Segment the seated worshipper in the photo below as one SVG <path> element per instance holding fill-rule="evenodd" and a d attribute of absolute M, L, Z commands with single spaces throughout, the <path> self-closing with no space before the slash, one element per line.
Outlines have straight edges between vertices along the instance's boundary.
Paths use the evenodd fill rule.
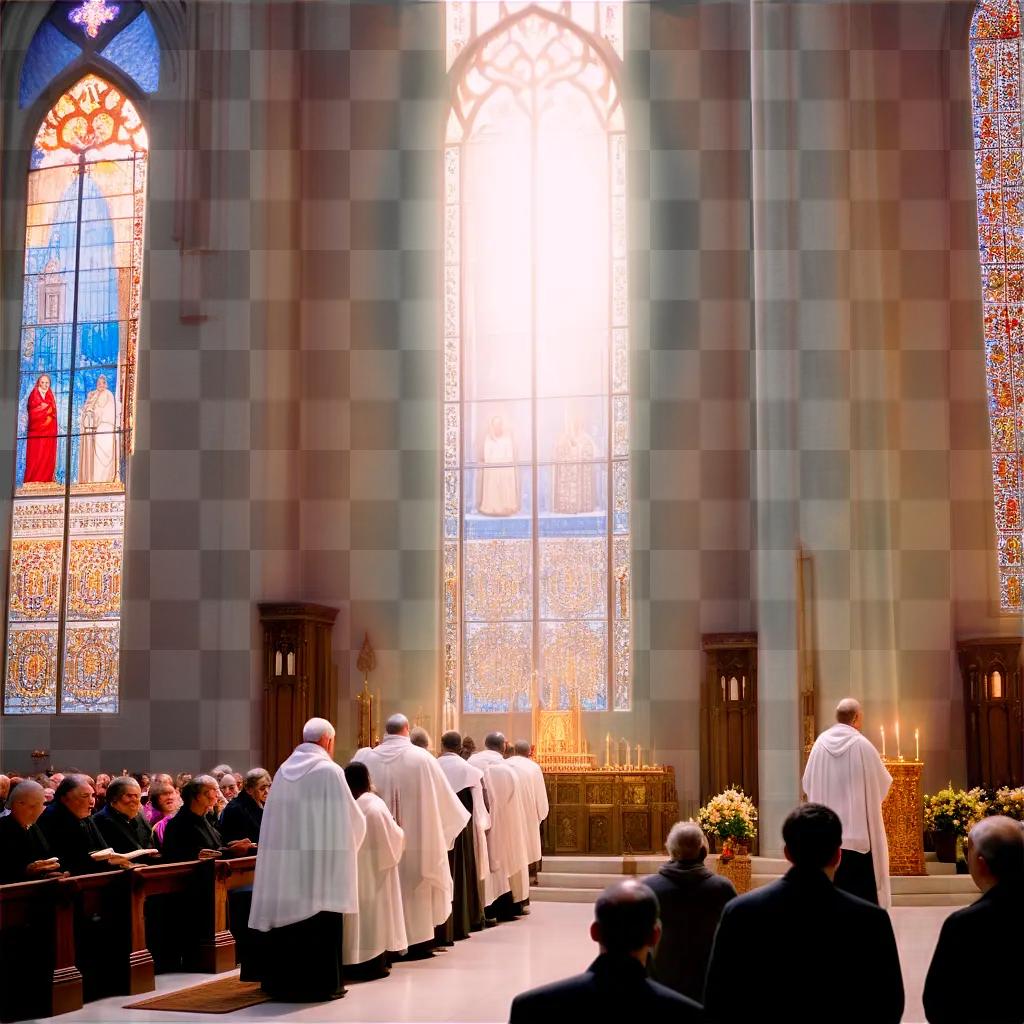
<path fill-rule="evenodd" d="M 497 732 L 485 736 L 485 750 L 476 752 L 468 763 L 484 772 L 483 782 L 491 823 L 488 839 L 489 872 L 484 885 L 485 920 L 489 923 L 511 919 L 523 912 L 523 905 L 529 894 L 529 855 L 526 832 L 526 812 L 522 801 L 520 776 L 504 759 L 505 737 Z"/>
<path fill-rule="evenodd" d="M 405 715 L 397 714 L 387 720 L 384 738 L 376 748 L 362 748 L 352 758 L 367 765 L 376 791 L 405 833 L 406 849 L 399 866 L 409 959 L 429 959 L 436 944 L 434 928 L 445 923 L 452 912 L 453 884 L 448 855 L 458 836 L 467 826 L 470 816 L 453 792 L 436 759 L 427 752 L 411 744 L 409 723 Z"/>
<path fill-rule="evenodd" d="M 365 764 L 352 761 L 345 769 L 345 776 L 354 798 L 366 821 L 366 834 L 358 854 L 359 913 L 345 915 L 343 954 L 345 977 L 354 980 L 371 980 L 389 975 L 388 954 L 402 955 L 407 948 L 398 865 L 404 849 L 405 839 L 403 831 L 395 822 L 385 803 L 371 789 L 369 773 Z"/>
<path fill-rule="evenodd" d="M 150 862 L 159 855 L 151 826 L 142 812 L 140 784 L 132 777 L 118 777 L 110 782 L 107 791 L 107 801 L 104 807 L 93 815 L 93 820 L 108 846 L 120 854 L 127 854 L 141 850 L 149 851 Z M 143 857 L 139 862 L 147 863 Z"/>
<path fill-rule="evenodd" d="M 53 800 L 40 817 L 38 823 L 53 855 L 59 859 L 62 868 L 73 875 L 87 874 L 110 870 L 112 866 L 129 867 L 131 862 L 113 853 L 103 852 L 112 850 L 91 817 L 95 802 L 93 787 L 83 775 L 67 775 L 55 790 Z M 99 857 L 93 857 L 92 853 L 104 853 Z"/>
<path fill-rule="evenodd" d="M 106 773 L 98 773 L 95 779 L 94 788 L 97 803 L 101 803 L 105 801 L 107 789 L 112 779 L 110 775 Z"/>
<path fill-rule="evenodd" d="M 238 782 L 233 774 L 225 774 L 219 781 L 219 785 L 222 795 L 227 802 L 229 802 L 237 797 L 240 791 Z"/>
<path fill-rule="evenodd" d="M 312 718 L 303 727 L 302 741 L 278 770 L 264 809 L 249 927 L 261 933 L 259 954 L 254 969 L 268 995 L 280 1001 L 321 1001 L 343 996 L 344 915 L 359 913 L 358 852 L 366 833 L 366 820 L 348 786 L 343 769 L 333 761 L 335 729 L 326 719 Z"/>
<path fill-rule="evenodd" d="M 463 744 L 461 752 L 462 757 L 467 760 L 476 752 L 476 744 L 472 737 L 466 735 L 463 739 Z"/>
<path fill-rule="evenodd" d="M 817 804 L 803 804 L 790 813 L 783 826 L 784 854 L 793 866 L 782 879 L 731 900 L 725 907 L 713 944 L 704 993 L 706 1019 L 715 1024 L 750 1021 L 753 1011 L 759 1020 L 842 1024 L 898 1024 L 904 1007 L 904 990 L 895 938 L 887 911 L 838 889 L 832 881 L 842 854 L 842 830 L 839 818 L 831 809 Z M 750 941 L 755 934 L 765 938 L 756 956 L 751 956 Z"/>
<path fill-rule="evenodd" d="M 449 864 L 453 879 L 453 902 L 452 913 L 447 922 L 438 929 L 436 937 L 440 943 L 451 945 L 457 940 L 468 938 L 470 932 L 481 930 L 484 926 L 482 883 L 489 873 L 486 834 L 490 821 L 483 795 L 483 773 L 461 757 L 462 741 L 459 732 L 449 731 L 441 736 L 442 752 L 437 761 L 458 799 L 471 815 L 470 827 L 460 833 L 449 855 Z"/>
<path fill-rule="evenodd" d="M 422 727 L 416 726 L 411 729 L 409 737 L 410 741 L 413 745 L 430 752 L 431 740 L 429 733 Z"/>
<path fill-rule="evenodd" d="M 972 905 L 956 910 L 944 920 L 926 979 L 923 996 L 925 1015 L 931 1024 L 968 1021 L 989 1024 L 1017 1024 L 1024 1019 L 1024 999 L 1015 983 L 1004 984 L 1002 980 L 1016 978 L 1024 959 L 1024 832 L 1020 823 L 1006 816 L 985 817 L 972 828 L 968 840 L 968 865 L 971 876 L 982 894 Z M 988 979 L 984 984 L 962 984 L 965 979 Z"/>
<path fill-rule="evenodd" d="M 215 825 L 211 824 L 208 815 L 218 799 L 219 788 L 212 776 L 198 776 L 183 787 L 181 794 L 183 806 L 166 824 L 161 850 L 164 860 L 170 862 L 210 859 L 223 855 L 232 856 L 245 856 L 255 845 L 246 837 L 225 844 Z"/>
<path fill-rule="evenodd" d="M 155 832 L 158 825 L 176 812 L 181 805 L 180 796 L 172 781 L 155 780 L 150 786 L 150 801 L 143 810 Z M 157 837 L 158 841 L 162 841 L 162 828 L 161 834 Z"/>
<path fill-rule="evenodd" d="M 541 868 L 542 854 L 541 827 L 549 812 L 549 805 L 542 768 L 531 757 L 532 744 L 525 740 L 518 740 L 514 745 L 514 754 L 507 759 L 510 766 L 514 768 L 520 776 L 522 797 L 527 813 L 527 826 L 534 820 L 536 826 L 527 828 L 526 837 L 530 860 L 529 867 L 530 881 L 534 884 Z"/>
<path fill-rule="evenodd" d="M 658 900 L 649 888 L 636 880 L 626 880 L 609 885 L 595 902 L 595 919 L 590 928 L 590 936 L 599 946 L 600 954 L 584 974 L 537 988 L 516 996 L 511 1005 L 510 1024 L 532 1024 L 539 1021 L 650 1021 L 695 1022 L 703 1020 L 699 1004 L 648 978 L 646 964 L 660 937 Z"/>
<path fill-rule="evenodd" d="M 175 777 L 175 785 L 179 792 L 181 791 L 185 784 L 186 784 L 193 779 L 191 773 L 185 772 L 180 772 Z"/>
<path fill-rule="evenodd" d="M 53 877 L 62 873 L 59 861 L 52 853 L 43 834 L 36 823 L 44 809 L 43 787 L 29 779 L 15 786 L 8 797 L 7 808 L 11 812 L 0 819 L 0 885 Z"/>
<path fill-rule="evenodd" d="M 0 774 L 0 812 L 6 809 L 6 802 L 10 792 L 11 786 L 11 779 L 6 775 Z"/>
<path fill-rule="evenodd" d="M 264 768 L 254 768 L 247 773 L 244 780 L 244 788 L 231 799 L 220 818 L 219 829 L 223 841 L 228 842 L 241 838 L 248 838 L 254 843 L 258 842 L 265 803 L 271 787 L 271 776 Z"/>
<path fill-rule="evenodd" d="M 709 845 L 700 826 L 691 821 L 673 824 L 665 844 L 671 861 L 659 868 L 659 873 L 642 880 L 658 897 L 662 930 L 661 938 L 654 955 L 651 975 L 661 983 L 697 1001 L 702 999 L 707 966 L 715 933 L 724 906 L 737 895 L 731 880 L 710 871 L 704 864 Z"/>

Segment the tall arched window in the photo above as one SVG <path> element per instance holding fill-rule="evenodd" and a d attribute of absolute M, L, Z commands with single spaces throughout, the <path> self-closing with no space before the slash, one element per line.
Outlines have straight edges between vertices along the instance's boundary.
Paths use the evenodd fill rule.
<path fill-rule="evenodd" d="M 140 4 L 109 5 L 103 0 L 88 0 L 78 5 L 56 4 L 36 34 L 23 63 L 19 101 L 26 107 L 50 91 L 53 77 L 72 82 L 50 105 L 33 139 L 27 185 L 24 278 L 19 363 L 17 446 L 12 516 L 3 706 L 5 714 L 113 712 L 117 710 L 125 487 L 133 438 L 148 139 L 144 124 L 122 81 L 152 92 L 159 83 L 159 51 L 150 21 Z"/>
<path fill-rule="evenodd" d="M 1017 0 L 981 0 L 973 16 L 970 43 L 971 84 L 984 326 L 1001 610 L 1021 612 L 1024 539 L 1022 528 L 1022 438 L 1024 434 L 1024 190 L 1024 173 L 1022 169 L 1020 12 Z"/>
<path fill-rule="evenodd" d="M 577 697 L 585 710 L 628 710 L 631 704 L 628 337 L 627 332 L 626 141 L 618 83 L 622 40 L 622 3 L 450 3 L 447 24 L 451 102 L 444 161 L 444 667 L 446 708 L 471 713 L 529 710 L 535 698 L 545 707 L 568 707 Z"/>

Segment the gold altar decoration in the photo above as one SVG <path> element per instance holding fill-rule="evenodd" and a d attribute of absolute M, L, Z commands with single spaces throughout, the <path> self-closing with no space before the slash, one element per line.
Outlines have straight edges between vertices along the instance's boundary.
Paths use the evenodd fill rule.
<path fill-rule="evenodd" d="M 535 675 L 533 684 L 532 739 L 535 760 L 545 772 L 577 772 L 596 768 L 596 756 L 588 752 L 582 724 L 582 711 L 578 691 L 575 691 L 569 710 L 541 709 Z"/>
<path fill-rule="evenodd" d="M 379 705 L 376 724 L 374 720 L 374 708 L 378 703 L 370 692 L 368 684 L 368 674 L 376 668 L 376 658 L 375 653 L 368 639 L 368 634 L 364 633 L 364 640 L 357 659 L 356 668 L 363 676 L 363 691 L 356 696 L 358 729 L 357 742 L 357 749 L 375 746 L 380 742 L 379 727 Z"/>
<path fill-rule="evenodd" d="M 551 810 L 542 827 L 542 846 L 544 855 L 584 855 L 662 854 L 669 828 L 680 818 L 673 766 L 659 766 L 640 769 L 623 767 L 582 771 L 545 770 L 545 784 Z"/>
<path fill-rule="evenodd" d="M 749 852 L 749 847 L 740 845 L 726 843 L 731 852 L 727 853 L 723 850 L 719 855 L 716 864 L 716 873 L 727 878 L 732 882 L 737 893 L 741 894 L 750 891 L 752 884 L 752 862 Z"/>
<path fill-rule="evenodd" d="M 909 876 L 926 874 L 923 844 L 923 802 L 922 781 L 923 763 L 919 760 L 910 760 L 883 758 L 886 767 L 892 776 L 893 783 L 882 807 L 883 820 L 889 847 L 889 873 L 893 876 Z"/>

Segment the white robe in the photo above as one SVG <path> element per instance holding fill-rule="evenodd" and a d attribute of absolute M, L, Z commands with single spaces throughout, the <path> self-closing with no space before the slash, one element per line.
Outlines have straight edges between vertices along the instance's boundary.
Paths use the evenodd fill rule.
<path fill-rule="evenodd" d="M 80 415 L 81 432 L 79 452 L 78 483 L 104 483 L 117 481 L 119 474 L 116 427 L 116 400 L 111 390 L 98 388 L 89 392 Z"/>
<path fill-rule="evenodd" d="M 885 767 L 875 746 L 851 725 L 837 724 L 820 734 L 812 747 L 803 777 L 802 785 L 809 801 L 830 807 L 839 816 L 843 830 L 842 848 L 860 853 L 871 852 L 879 903 L 883 908 L 891 905 L 888 847 L 881 808 L 892 782 L 892 777 Z"/>
<path fill-rule="evenodd" d="M 542 860 L 542 847 L 539 827 L 549 814 L 549 805 L 542 768 L 529 757 L 515 755 L 507 759 L 507 763 L 517 772 L 520 778 L 523 802 L 527 810 L 528 819 L 531 815 L 535 823 L 527 831 L 526 838 L 531 865 Z"/>
<path fill-rule="evenodd" d="M 398 867 L 405 845 L 404 833 L 394 820 L 386 805 L 375 793 L 366 792 L 356 801 L 366 820 L 366 836 L 358 855 L 359 913 L 345 917 L 343 939 L 343 964 L 361 964 L 387 951 L 405 952 L 407 944 Z"/>
<path fill-rule="evenodd" d="M 408 736 L 387 735 L 376 748 L 362 748 L 352 758 L 367 765 L 373 786 L 406 834 L 406 849 L 399 866 L 407 940 L 410 946 L 433 939 L 435 927 L 445 922 L 452 911 L 453 883 L 447 854 L 471 817 L 456 797 L 433 756 L 410 742 Z"/>
<path fill-rule="evenodd" d="M 438 764 L 456 795 L 467 787 L 472 789 L 473 810 L 472 817 L 474 848 L 478 876 L 478 880 L 483 881 L 489 873 L 486 833 L 492 826 L 483 793 L 483 773 L 458 754 L 446 753 L 438 757 Z"/>
<path fill-rule="evenodd" d="M 352 913 L 358 912 L 357 854 L 366 832 L 366 821 L 348 786 L 343 769 L 317 744 L 301 743 L 277 771 L 264 810 L 260 832 L 249 926 L 262 932 L 306 920 L 321 912 Z"/>
<path fill-rule="evenodd" d="M 484 900 L 487 907 L 505 893 L 511 891 L 513 901 L 522 902 L 529 894 L 529 854 L 525 832 L 526 814 L 520 791 L 521 787 L 518 774 L 497 751 L 483 750 L 473 754 L 468 761 L 484 773 L 484 784 L 488 796 L 491 827 L 488 836 L 489 873 L 484 884 Z"/>

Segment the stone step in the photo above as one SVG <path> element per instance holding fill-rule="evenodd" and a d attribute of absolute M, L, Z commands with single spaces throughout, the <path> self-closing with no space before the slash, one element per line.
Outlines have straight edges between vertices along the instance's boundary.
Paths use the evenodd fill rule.
<path fill-rule="evenodd" d="M 537 878 L 537 887 L 543 889 L 587 889 L 595 893 L 618 881 L 622 880 L 624 876 L 620 874 L 600 874 L 551 872 L 544 870 Z M 753 874 L 751 883 L 755 885 L 764 884 L 773 881 L 780 876 L 772 874 Z M 639 875 L 635 877 L 646 877 Z"/>
<path fill-rule="evenodd" d="M 970 894 L 954 893 L 933 893 L 925 894 L 917 893 L 911 894 L 893 895 L 893 907 L 959 907 L 971 905 L 977 898 L 978 892 Z"/>
<path fill-rule="evenodd" d="M 587 874 L 644 875 L 655 873 L 667 861 L 664 856 L 646 855 L 633 857 L 611 856 L 589 856 L 583 857 L 561 856 L 545 856 L 542 863 L 544 871 L 549 870 L 562 873 Z M 752 869 L 758 874 L 783 874 L 791 866 L 784 858 L 752 857 Z M 717 854 L 708 856 L 709 867 L 717 860 Z"/>
<path fill-rule="evenodd" d="M 969 895 L 973 901 L 980 893 L 970 875 L 954 875 L 896 876 L 890 879 L 893 894 L 937 894 L 941 893 Z"/>

